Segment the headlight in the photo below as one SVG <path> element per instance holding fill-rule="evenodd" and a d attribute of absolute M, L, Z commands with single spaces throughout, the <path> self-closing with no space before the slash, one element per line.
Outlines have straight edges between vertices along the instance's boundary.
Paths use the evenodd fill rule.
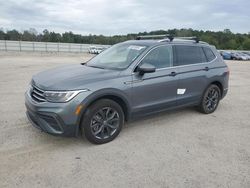
<path fill-rule="evenodd" d="M 44 93 L 44 97 L 45 97 L 47 101 L 52 102 L 59 102 L 57 103 L 63 102 L 67 102 L 74 98 L 77 95 L 82 92 L 90 91 L 87 89 L 83 89 L 85 90 L 68 91 L 45 91 Z"/>

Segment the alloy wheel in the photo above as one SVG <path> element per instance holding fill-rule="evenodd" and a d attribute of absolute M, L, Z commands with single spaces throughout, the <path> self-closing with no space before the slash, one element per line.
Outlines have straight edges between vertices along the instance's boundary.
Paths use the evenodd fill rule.
<path fill-rule="evenodd" d="M 205 100 L 205 105 L 208 111 L 212 111 L 217 107 L 219 100 L 219 91 L 215 88 L 211 88 L 208 92 L 206 97 Z"/>
<path fill-rule="evenodd" d="M 110 137 L 115 133 L 119 126 L 120 120 L 118 112 L 114 109 L 110 107 L 105 107 L 101 109 L 92 117 L 91 122 L 91 131 L 94 136 L 98 139 L 106 139 Z"/>

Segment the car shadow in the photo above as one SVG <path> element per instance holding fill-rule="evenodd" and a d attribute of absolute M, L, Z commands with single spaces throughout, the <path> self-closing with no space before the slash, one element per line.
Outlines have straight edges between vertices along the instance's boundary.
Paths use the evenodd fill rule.
<path fill-rule="evenodd" d="M 202 113 L 197 112 L 194 107 L 186 107 L 188 108 L 184 108 L 173 110 L 169 110 L 157 113 L 156 113 L 142 117 L 138 117 L 128 122 L 125 122 L 125 124 L 123 128 L 125 132 L 131 131 L 135 128 L 139 126 L 144 126 L 146 129 L 146 126 L 150 126 L 155 122 L 159 123 L 169 121 L 169 122 L 173 122 L 184 117 L 192 115 L 200 114 Z M 51 135 L 35 128 L 30 125 L 31 126 L 33 131 L 37 132 L 35 133 L 40 135 L 35 138 L 40 140 L 37 142 L 44 142 L 44 144 L 48 143 L 53 145 L 57 145 L 57 147 L 69 147 L 78 145 L 81 147 L 93 147 L 94 144 L 90 143 L 85 137 L 80 135 L 77 137 L 66 137 Z"/>

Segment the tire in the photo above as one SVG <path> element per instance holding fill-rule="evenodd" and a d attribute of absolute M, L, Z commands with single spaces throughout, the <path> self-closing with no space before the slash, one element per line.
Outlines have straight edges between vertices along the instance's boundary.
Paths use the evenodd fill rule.
<path fill-rule="evenodd" d="M 206 89 L 204 93 L 201 101 L 198 107 L 198 109 L 201 113 L 208 114 L 213 113 L 217 108 L 219 104 L 221 97 L 221 93 L 220 88 L 216 85 L 212 84 Z"/>
<path fill-rule="evenodd" d="M 108 99 L 102 99 L 97 101 L 89 107 L 85 113 L 82 121 L 81 126 L 82 135 L 86 135 L 85 136 L 89 142 L 96 144 L 103 144 L 111 141 L 117 137 L 122 129 L 122 127 L 124 123 L 124 113 L 120 105 L 112 100 Z"/>

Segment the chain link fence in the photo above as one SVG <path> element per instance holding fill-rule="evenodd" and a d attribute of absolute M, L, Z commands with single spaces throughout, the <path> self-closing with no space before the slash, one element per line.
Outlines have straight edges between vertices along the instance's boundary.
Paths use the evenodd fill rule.
<path fill-rule="evenodd" d="M 0 40 L 0 51 L 4 51 L 9 52 L 9 51 L 30 52 L 58 52 L 77 53 L 88 52 L 90 46 L 101 47 L 109 47 L 109 45 L 86 44 L 67 43 L 63 43 L 43 42 L 39 42 L 19 41 L 14 41 L 4 40 Z"/>

